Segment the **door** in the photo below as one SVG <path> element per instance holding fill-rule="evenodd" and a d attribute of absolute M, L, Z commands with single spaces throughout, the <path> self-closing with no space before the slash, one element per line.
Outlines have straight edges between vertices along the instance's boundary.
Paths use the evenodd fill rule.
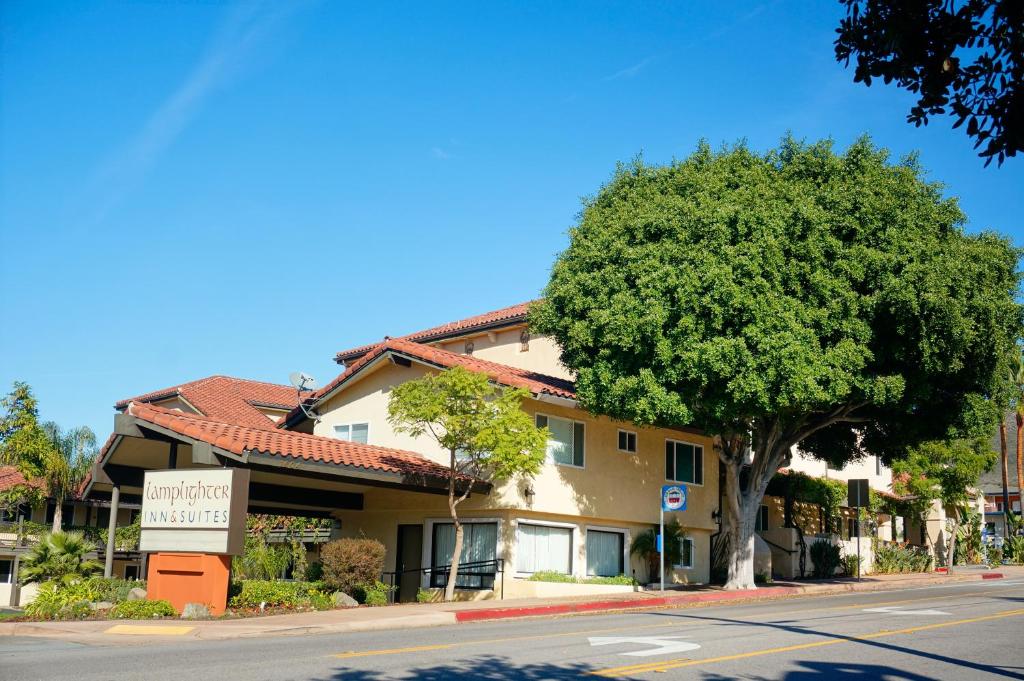
<path fill-rule="evenodd" d="M 421 573 L 413 570 L 421 569 L 423 530 L 422 525 L 409 525 L 398 525 L 398 535 L 396 561 L 396 570 L 399 574 L 398 591 L 395 599 L 399 602 L 415 602 L 417 594 L 421 584 Z"/>

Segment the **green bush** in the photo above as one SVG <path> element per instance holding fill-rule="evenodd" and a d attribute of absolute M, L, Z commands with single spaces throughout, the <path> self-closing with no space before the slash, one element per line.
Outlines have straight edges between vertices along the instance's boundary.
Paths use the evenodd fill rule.
<path fill-rule="evenodd" d="M 383 606 L 388 604 L 391 587 L 383 582 L 376 580 L 372 583 L 355 587 L 353 597 L 360 603 L 370 606 Z"/>
<path fill-rule="evenodd" d="M 114 606 L 109 613 L 110 619 L 151 619 L 163 617 L 175 617 L 179 614 L 167 600 L 134 600 L 132 601 L 125 601 Z"/>
<path fill-rule="evenodd" d="M 845 575 L 852 577 L 858 576 L 858 567 L 862 567 L 860 558 L 856 555 L 847 555 L 843 557 L 842 567 Z"/>
<path fill-rule="evenodd" d="M 834 576 L 837 568 L 839 568 L 842 560 L 840 547 L 825 539 L 818 539 L 810 545 L 810 554 L 813 564 L 813 578 L 830 578 Z"/>
<path fill-rule="evenodd" d="M 264 536 L 260 535 L 250 535 L 245 538 L 243 551 L 242 555 L 233 557 L 232 562 L 232 574 L 242 580 L 273 580 L 281 577 L 291 563 L 292 558 L 290 548 L 280 544 L 268 544 Z"/>
<path fill-rule="evenodd" d="M 417 602 L 421 603 L 425 603 L 434 602 L 436 598 L 435 594 L 432 591 L 421 588 L 417 590 L 416 598 Z"/>
<path fill-rule="evenodd" d="M 1024 563 L 1024 536 L 1011 536 L 1006 539 L 1003 546 L 1003 557 L 1013 563 L 1018 564 Z"/>
<path fill-rule="evenodd" d="M 95 601 L 104 601 L 116 604 L 127 600 L 128 593 L 134 588 L 146 589 L 146 582 L 141 580 L 128 580 L 117 578 L 113 578 L 93 577 L 88 580 L 88 583 L 95 593 Z"/>
<path fill-rule="evenodd" d="M 305 571 L 305 581 L 310 582 L 318 582 L 323 580 L 323 566 L 321 562 L 318 561 L 308 564 Z"/>
<path fill-rule="evenodd" d="M 875 546 L 872 570 L 873 574 L 911 573 L 926 572 L 930 570 L 932 565 L 932 555 L 923 547 L 918 547 L 905 544 L 895 543 L 887 544 L 879 543 Z"/>
<path fill-rule="evenodd" d="M 561 583 L 596 584 L 605 585 L 637 585 L 636 580 L 631 577 L 625 575 L 611 576 L 596 576 L 580 578 L 555 571 L 539 571 L 534 573 L 529 577 L 529 581 Z"/>
<path fill-rule="evenodd" d="M 35 597 L 25 610 L 27 616 L 37 619 L 76 619 L 88 616 L 91 612 L 89 606 L 90 602 L 97 600 L 97 595 L 91 586 L 89 580 L 76 580 L 66 579 L 61 581 L 53 580 L 42 582 Z"/>
<path fill-rule="evenodd" d="M 1004 554 L 1003 548 L 995 546 L 994 544 L 989 544 L 986 548 L 986 562 L 990 565 L 1001 565 L 1003 560 Z"/>
<path fill-rule="evenodd" d="M 326 543 L 321 549 L 321 561 L 323 569 L 323 581 L 330 589 L 339 590 L 357 599 L 355 591 L 357 587 L 374 584 L 379 580 L 383 570 L 385 551 L 383 544 L 376 540 L 364 538 L 343 538 Z"/>
<path fill-rule="evenodd" d="M 233 586 L 229 605 L 235 608 L 259 608 L 262 604 L 267 607 L 301 608 L 308 607 L 320 610 L 333 608 L 333 598 L 325 590 L 322 582 L 292 582 L 272 580 L 244 580 Z"/>

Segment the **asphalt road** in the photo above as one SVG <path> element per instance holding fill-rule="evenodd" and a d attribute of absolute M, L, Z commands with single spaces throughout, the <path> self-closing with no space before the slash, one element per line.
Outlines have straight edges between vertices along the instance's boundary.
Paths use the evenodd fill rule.
<path fill-rule="evenodd" d="M 13 681 L 172 680 L 253 681 L 257 680 L 360 681 L 395 679 L 471 679 L 535 681 L 568 678 L 853 680 L 876 679 L 915 681 L 930 679 L 1024 679 L 1024 580 L 996 580 L 916 589 L 789 600 L 754 604 L 547 619 L 515 620 L 424 629 L 218 641 L 170 640 L 166 643 L 142 645 L 114 637 L 110 646 L 90 646 L 37 638 L 0 638 L 0 679 Z"/>

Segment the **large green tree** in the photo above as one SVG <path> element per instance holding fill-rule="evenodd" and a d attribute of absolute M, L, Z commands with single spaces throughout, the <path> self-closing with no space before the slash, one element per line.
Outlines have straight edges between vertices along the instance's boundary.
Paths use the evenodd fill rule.
<path fill-rule="evenodd" d="M 449 454 L 448 503 L 455 533 L 455 539 L 445 594 L 445 600 L 453 600 L 463 542 L 463 528 L 457 507 L 469 496 L 473 479 L 494 482 L 518 476 L 532 476 L 539 471 L 546 453 L 547 431 L 536 427 L 528 414 L 521 409 L 521 403 L 529 394 L 525 390 L 499 387 L 490 382 L 486 375 L 456 367 L 451 369 L 403 383 L 393 389 L 389 401 L 389 421 L 397 432 L 407 433 L 415 437 L 428 436 Z"/>
<path fill-rule="evenodd" d="M 3 412 L 0 416 L 0 465 L 14 466 L 27 481 L 37 478 L 44 472 L 45 464 L 54 454 L 53 444 L 38 417 L 38 405 L 29 385 L 22 382 L 14 382 L 11 391 L 0 402 Z M 0 510 L 15 509 L 22 505 L 32 506 L 41 502 L 46 495 L 39 485 L 19 484 L 0 492 Z"/>
<path fill-rule="evenodd" d="M 943 186 L 928 181 L 914 157 L 895 163 L 865 137 L 838 154 L 829 141 L 807 144 L 787 137 L 778 148 L 759 155 L 743 145 L 714 151 L 704 143 L 688 158 L 660 168 L 637 161 L 622 168 L 584 206 L 568 247 L 556 260 L 543 302 L 531 308 L 531 324 L 559 342 L 562 362 L 576 373 L 579 399 L 587 409 L 640 423 L 696 426 L 713 435 L 725 473 L 724 509 L 730 541 L 728 589 L 753 587 L 754 521 L 767 484 L 795 446 L 830 460 L 850 460 L 871 452 L 889 460 L 923 441 L 991 431 L 1000 411 L 990 398 L 1008 375 L 1007 356 L 1021 330 L 1016 249 L 997 233 L 965 234 L 965 218 L 955 199 L 943 197 Z"/>
<path fill-rule="evenodd" d="M 45 480 L 48 493 L 55 503 L 52 531 L 57 533 L 62 527 L 62 507 L 66 500 L 74 497 L 92 467 L 98 453 L 95 434 L 87 427 L 80 427 L 63 430 L 55 422 L 45 422 L 42 427 L 52 445 L 42 464 L 41 478 Z"/>

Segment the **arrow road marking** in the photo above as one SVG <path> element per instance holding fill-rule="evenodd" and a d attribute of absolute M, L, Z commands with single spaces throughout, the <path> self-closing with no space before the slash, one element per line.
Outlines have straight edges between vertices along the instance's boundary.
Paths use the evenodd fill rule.
<path fill-rule="evenodd" d="M 700 649 L 700 645 L 692 642 L 675 640 L 683 637 L 675 636 L 668 637 L 589 637 L 588 640 L 591 646 L 597 646 L 623 644 L 636 644 L 656 646 L 650 649 L 623 653 L 619 654 L 639 657 L 684 652 Z"/>
<path fill-rule="evenodd" d="M 871 612 L 887 614 L 902 615 L 949 615 L 950 613 L 938 610 L 932 609 L 913 610 L 890 606 L 890 607 L 867 608 L 862 612 Z"/>

